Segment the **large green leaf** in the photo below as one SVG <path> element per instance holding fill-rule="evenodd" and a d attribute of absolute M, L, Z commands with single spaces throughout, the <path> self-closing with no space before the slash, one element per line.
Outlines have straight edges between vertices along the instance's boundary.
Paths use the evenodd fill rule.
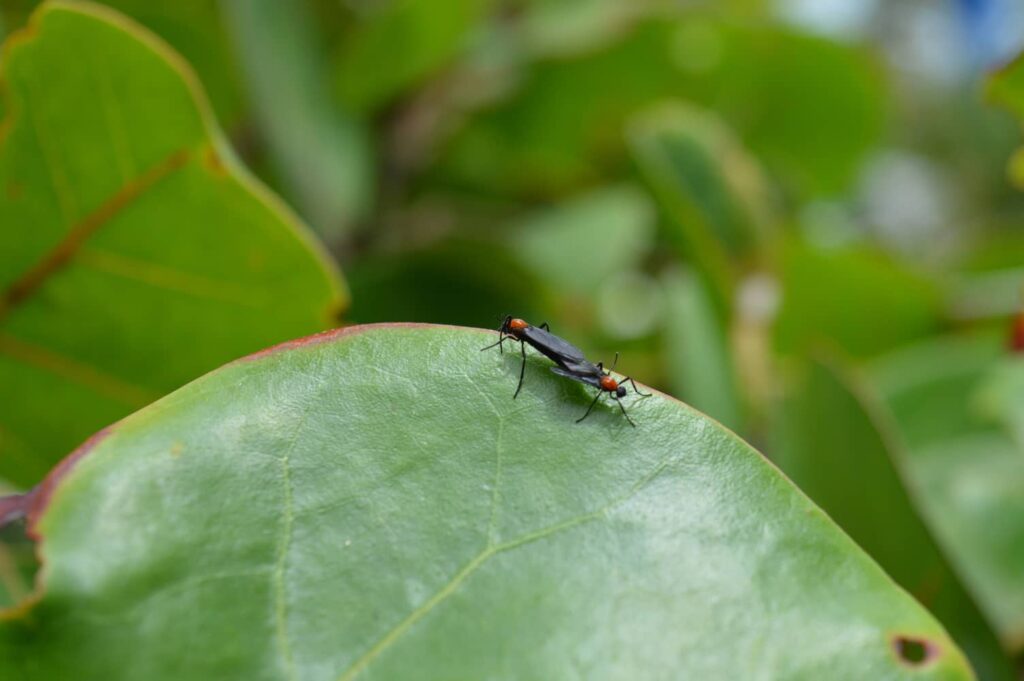
<path fill-rule="evenodd" d="M 812 362 L 794 373 L 791 393 L 785 405 L 784 426 L 775 457 L 784 471 L 902 585 L 932 611 L 942 621 L 967 654 L 982 679 L 1014 679 L 1014 673 L 988 623 L 933 538 L 929 527 L 922 521 L 903 472 L 903 453 L 898 437 L 862 381 L 834 360 Z"/>
<path fill-rule="evenodd" d="M 54 3 L 38 11 L 29 27 L 9 39 L 0 68 L 8 115 L 0 128 L 0 403 L 0 475 L 18 484 L 31 484 L 62 455 L 91 432 L 230 359 L 288 337 L 323 329 L 346 301 L 337 273 L 292 214 L 275 198 L 250 179 L 228 152 L 189 69 L 161 41 L 114 13 L 92 5 Z"/>
<path fill-rule="evenodd" d="M 1003 339 L 981 338 L 945 338 L 914 345 L 874 361 L 870 373 L 893 416 L 907 446 L 906 470 L 919 491 L 918 502 L 931 527 L 998 630 L 1006 648 L 1017 651 L 1024 648 L 1024 553 L 1024 438 L 1014 441 L 1014 436 L 1024 432 L 1024 383 L 1020 360 L 1001 359 Z"/>
<path fill-rule="evenodd" d="M 286 345 L 213 372 L 98 435 L 30 498 L 32 529 L 41 537 L 44 568 L 40 594 L 0 622 L 0 676 L 28 681 L 60 679 L 301 679 L 606 678 L 968 679 L 972 676 L 960 651 L 936 622 L 755 450 L 699 413 L 665 396 L 625 399 L 638 426 L 631 429 L 616 408 L 605 403 L 581 424 L 572 423 L 590 399 L 583 387 L 547 372 L 547 361 L 531 356 L 523 393 L 513 401 L 519 354 L 478 351 L 495 336 L 464 328 L 400 326 L 357 327 Z"/>

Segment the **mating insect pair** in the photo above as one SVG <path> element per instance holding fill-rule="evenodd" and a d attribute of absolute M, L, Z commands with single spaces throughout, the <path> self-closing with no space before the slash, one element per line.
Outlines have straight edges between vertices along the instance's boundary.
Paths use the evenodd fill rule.
<path fill-rule="evenodd" d="M 553 373 L 598 388 L 598 392 L 586 412 L 576 423 L 583 421 L 603 395 L 608 394 L 618 405 L 631 426 L 635 427 L 620 399 L 626 396 L 625 383 L 630 383 L 636 393 L 646 397 L 651 395 L 639 391 L 633 379 L 628 377 L 619 382 L 603 369 L 603 363 L 594 364 L 586 359 L 580 349 L 552 333 L 546 323 L 536 327 L 510 315 L 505 318 L 499 330 L 499 341 L 482 349 L 487 350 L 497 345 L 503 353 L 503 341 L 510 339 L 520 342 L 522 357 L 520 376 L 514 399 L 518 396 L 524 379 L 526 362 L 525 344 L 529 344 L 558 365 L 550 368 Z M 617 352 L 611 369 L 617 364 L 618 356 Z"/>

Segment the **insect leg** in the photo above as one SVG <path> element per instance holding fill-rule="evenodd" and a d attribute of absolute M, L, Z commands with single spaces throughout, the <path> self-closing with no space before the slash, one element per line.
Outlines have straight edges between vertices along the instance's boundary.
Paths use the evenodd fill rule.
<path fill-rule="evenodd" d="M 650 393 L 644 393 L 640 391 L 637 387 L 635 381 L 630 377 L 625 378 L 622 383 L 628 382 L 632 384 L 634 391 L 642 396 L 648 397 L 653 395 Z"/>
<path fill-rule="evenodd" d="M 503 354 L 503 341 L 509 337 L 505 334 L 499 331 L 499 341 L 480 349 L 482 351 L 487 350 L 495 346 L 499 346 L 502 350 Z"/>
<path fill-rule="evenodd" d="M 588 416 L 591 411 L 603 394 L 603 392 L 599 391 L 590 405 L 587 411 L 583 416 L 576 420 L 576 423 L 580 423 L 582 421 Z"/>
<path fill-rule="evenodd" d="M 631 420 L 622 403 L 618 398 L 613 398 L 617 403 L 625 417 L 631 426 L 635 428 L 635 423 Z"/>
<path fill-rule="evenodd" d="M 520 341 L 521 348 L 522 358 L 521 370 L 518 385 L 514 395 L 514 400 L 518 395 L 522 386 L 525 373 L 526 359 L 525 346 L 525 342 Z"/>

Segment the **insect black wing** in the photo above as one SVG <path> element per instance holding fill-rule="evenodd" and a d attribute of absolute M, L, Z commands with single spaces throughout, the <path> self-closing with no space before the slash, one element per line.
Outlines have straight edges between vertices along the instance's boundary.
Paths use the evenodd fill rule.
<path fill-rule="evenodd" d="M 580 376 L 588 376 L 600 379 L 604 374 L 600 367 L 587 360 L 578 361 L 565 360 L 558 362 L 562 369 L 570 373 Z"/>
<path fill-rule="evenodd" d="M 601 387 L 599 374 L 580 374 L 558 367 L 551 367 L 551 371 L 559 375 L 600 389 Z"/>
<path fill-rule="evenodd" d="M 521 331 L 521 338 L 540 352 L 559 364 L 586 362 L 585 358 L 581 350 L 567 341 L 549 332 L 537 327 L 530 326 Z"/>

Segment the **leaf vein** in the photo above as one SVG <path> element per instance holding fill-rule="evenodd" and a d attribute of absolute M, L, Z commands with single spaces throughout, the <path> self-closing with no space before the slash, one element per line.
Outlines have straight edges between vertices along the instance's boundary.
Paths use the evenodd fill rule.
<path fill-rule="evenodd" d="M 593 511 L 561 521 L 500 544 L 490 544 L 461 568 L 442 588 L 389 631 L 364 653 L 339 677 L 338 681 L 352 681 L 376 658 L 421 619 L 452 595 L 464 581 L 494 556 L 604 517 L 616 507 L 629 501 L 666 469 L 675 457 L 670 455 L 657 464 L 651 471 L 639 480 L 625 493 Z"/>
<path fill-rule="evenodd" d="M 42 369 L 71 382 L 87 387 L 102 396 L 133 408 L 139 408 L 158 399 L 160 394 L 106 373 L 92 366 L 80 362 L 48 348 L 24 341 L 4 332 L 0 332 L 0 353 L 34 367 Z"/>
<path fill-rule="evenodd" d="M 53 273 L 64 267 L 79 250 L 84 243 L 123 209 L 165 177 L 184 166 L 191 155 L 189 149 L 179 149 L 131 181 L 126 183 L 106 201 L 72 227 L 62 240 L 9 286 L 0 298 L 0 322 L 9 314 L 10 310 L 36 292 Z"/>

